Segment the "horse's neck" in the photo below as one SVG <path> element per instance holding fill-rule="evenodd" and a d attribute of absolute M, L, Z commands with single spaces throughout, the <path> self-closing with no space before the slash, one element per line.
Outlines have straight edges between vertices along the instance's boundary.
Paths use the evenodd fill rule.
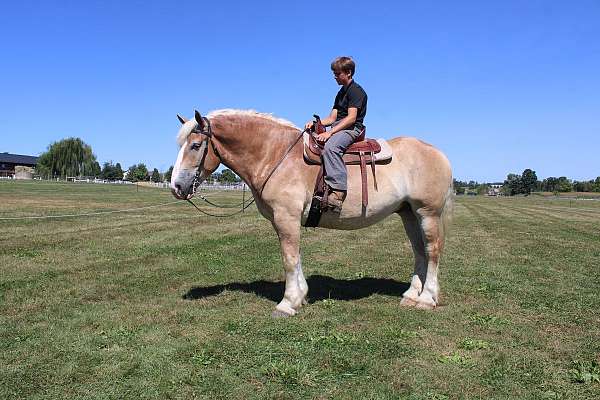
<path fill-rule="evenodd" d="M 263 121 L 258 117 L 228 116 L 230 117 L 218 117 L 212 122 L 218 144 L 219 155 L 223 164 L 232 170 L 252 188 L 259 192 L 272 171 L 284 156 L 287 149 L 301 132 L 286 126 L 278 126 L 270 121 Z"/>

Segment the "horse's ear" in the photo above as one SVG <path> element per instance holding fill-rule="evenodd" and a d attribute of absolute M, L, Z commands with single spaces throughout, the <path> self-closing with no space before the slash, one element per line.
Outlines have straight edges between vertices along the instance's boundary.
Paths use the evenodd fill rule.
<path fill-rule="evenodd" d="M 205 123 L 200 113 L 196 110 L 195 111 L 195 119 L 198 124 L 198 127 L 203 131 L 205 127 Z"/>
<path fill-rule="evenodd" d="M 189 121 L 188 120 L 188 119 L 178 114 L 177 115 L 178 120 L 182 123 L 180 124 L 184 124 Z"/>

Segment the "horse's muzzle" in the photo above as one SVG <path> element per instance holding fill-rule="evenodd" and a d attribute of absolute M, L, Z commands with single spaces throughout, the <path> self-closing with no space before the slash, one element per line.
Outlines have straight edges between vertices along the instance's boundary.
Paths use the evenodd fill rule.
<path fill-rule="evenodd" d="M 191 189 L 191 187 L 186 190 L 182 190 L 181 186 L 177 184 L 175 185 L 176 187 L 175 188 L 171 188 L 171 191 L 174 197 L 181 200 L 187 200 L 193 197 L 193 193 Z"/>

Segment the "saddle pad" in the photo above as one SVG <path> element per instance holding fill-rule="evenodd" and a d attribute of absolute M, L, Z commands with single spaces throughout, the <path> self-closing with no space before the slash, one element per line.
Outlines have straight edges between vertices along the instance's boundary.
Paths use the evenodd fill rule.
<path fill-rule="evenodd" d="M 381 147 L 381 151 L 379 153 L 375 154 L 373 158 L 376 164 L 381 163 L 389 163 L 392 158 L 392 149 L 385 139 L 376 139 Z M 308 150 L 309 142 L 309 134 L 304 132 L 303 142 L 303 152 L 305 161 L 310 164 L 321 164 L 320 158 Z M 344 160 L 346 164 L 361 164 L 358 155 L 350 154 L 344 154 Z M 368 164 L 370 161 L 370 154 L 366 153 L 365 157 Z"/>

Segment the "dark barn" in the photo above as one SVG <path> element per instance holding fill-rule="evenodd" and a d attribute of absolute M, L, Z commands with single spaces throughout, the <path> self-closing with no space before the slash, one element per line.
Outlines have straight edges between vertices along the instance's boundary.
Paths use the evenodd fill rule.
<path fill-rule="evenodd" d="M 33 156 L 12 154 L 5 152 L 0 154 L 0 177 L 14 177 L 15 173 L 15 166 L 24 166 L 34 168 L 37 163 L 38 157 Z"/>

